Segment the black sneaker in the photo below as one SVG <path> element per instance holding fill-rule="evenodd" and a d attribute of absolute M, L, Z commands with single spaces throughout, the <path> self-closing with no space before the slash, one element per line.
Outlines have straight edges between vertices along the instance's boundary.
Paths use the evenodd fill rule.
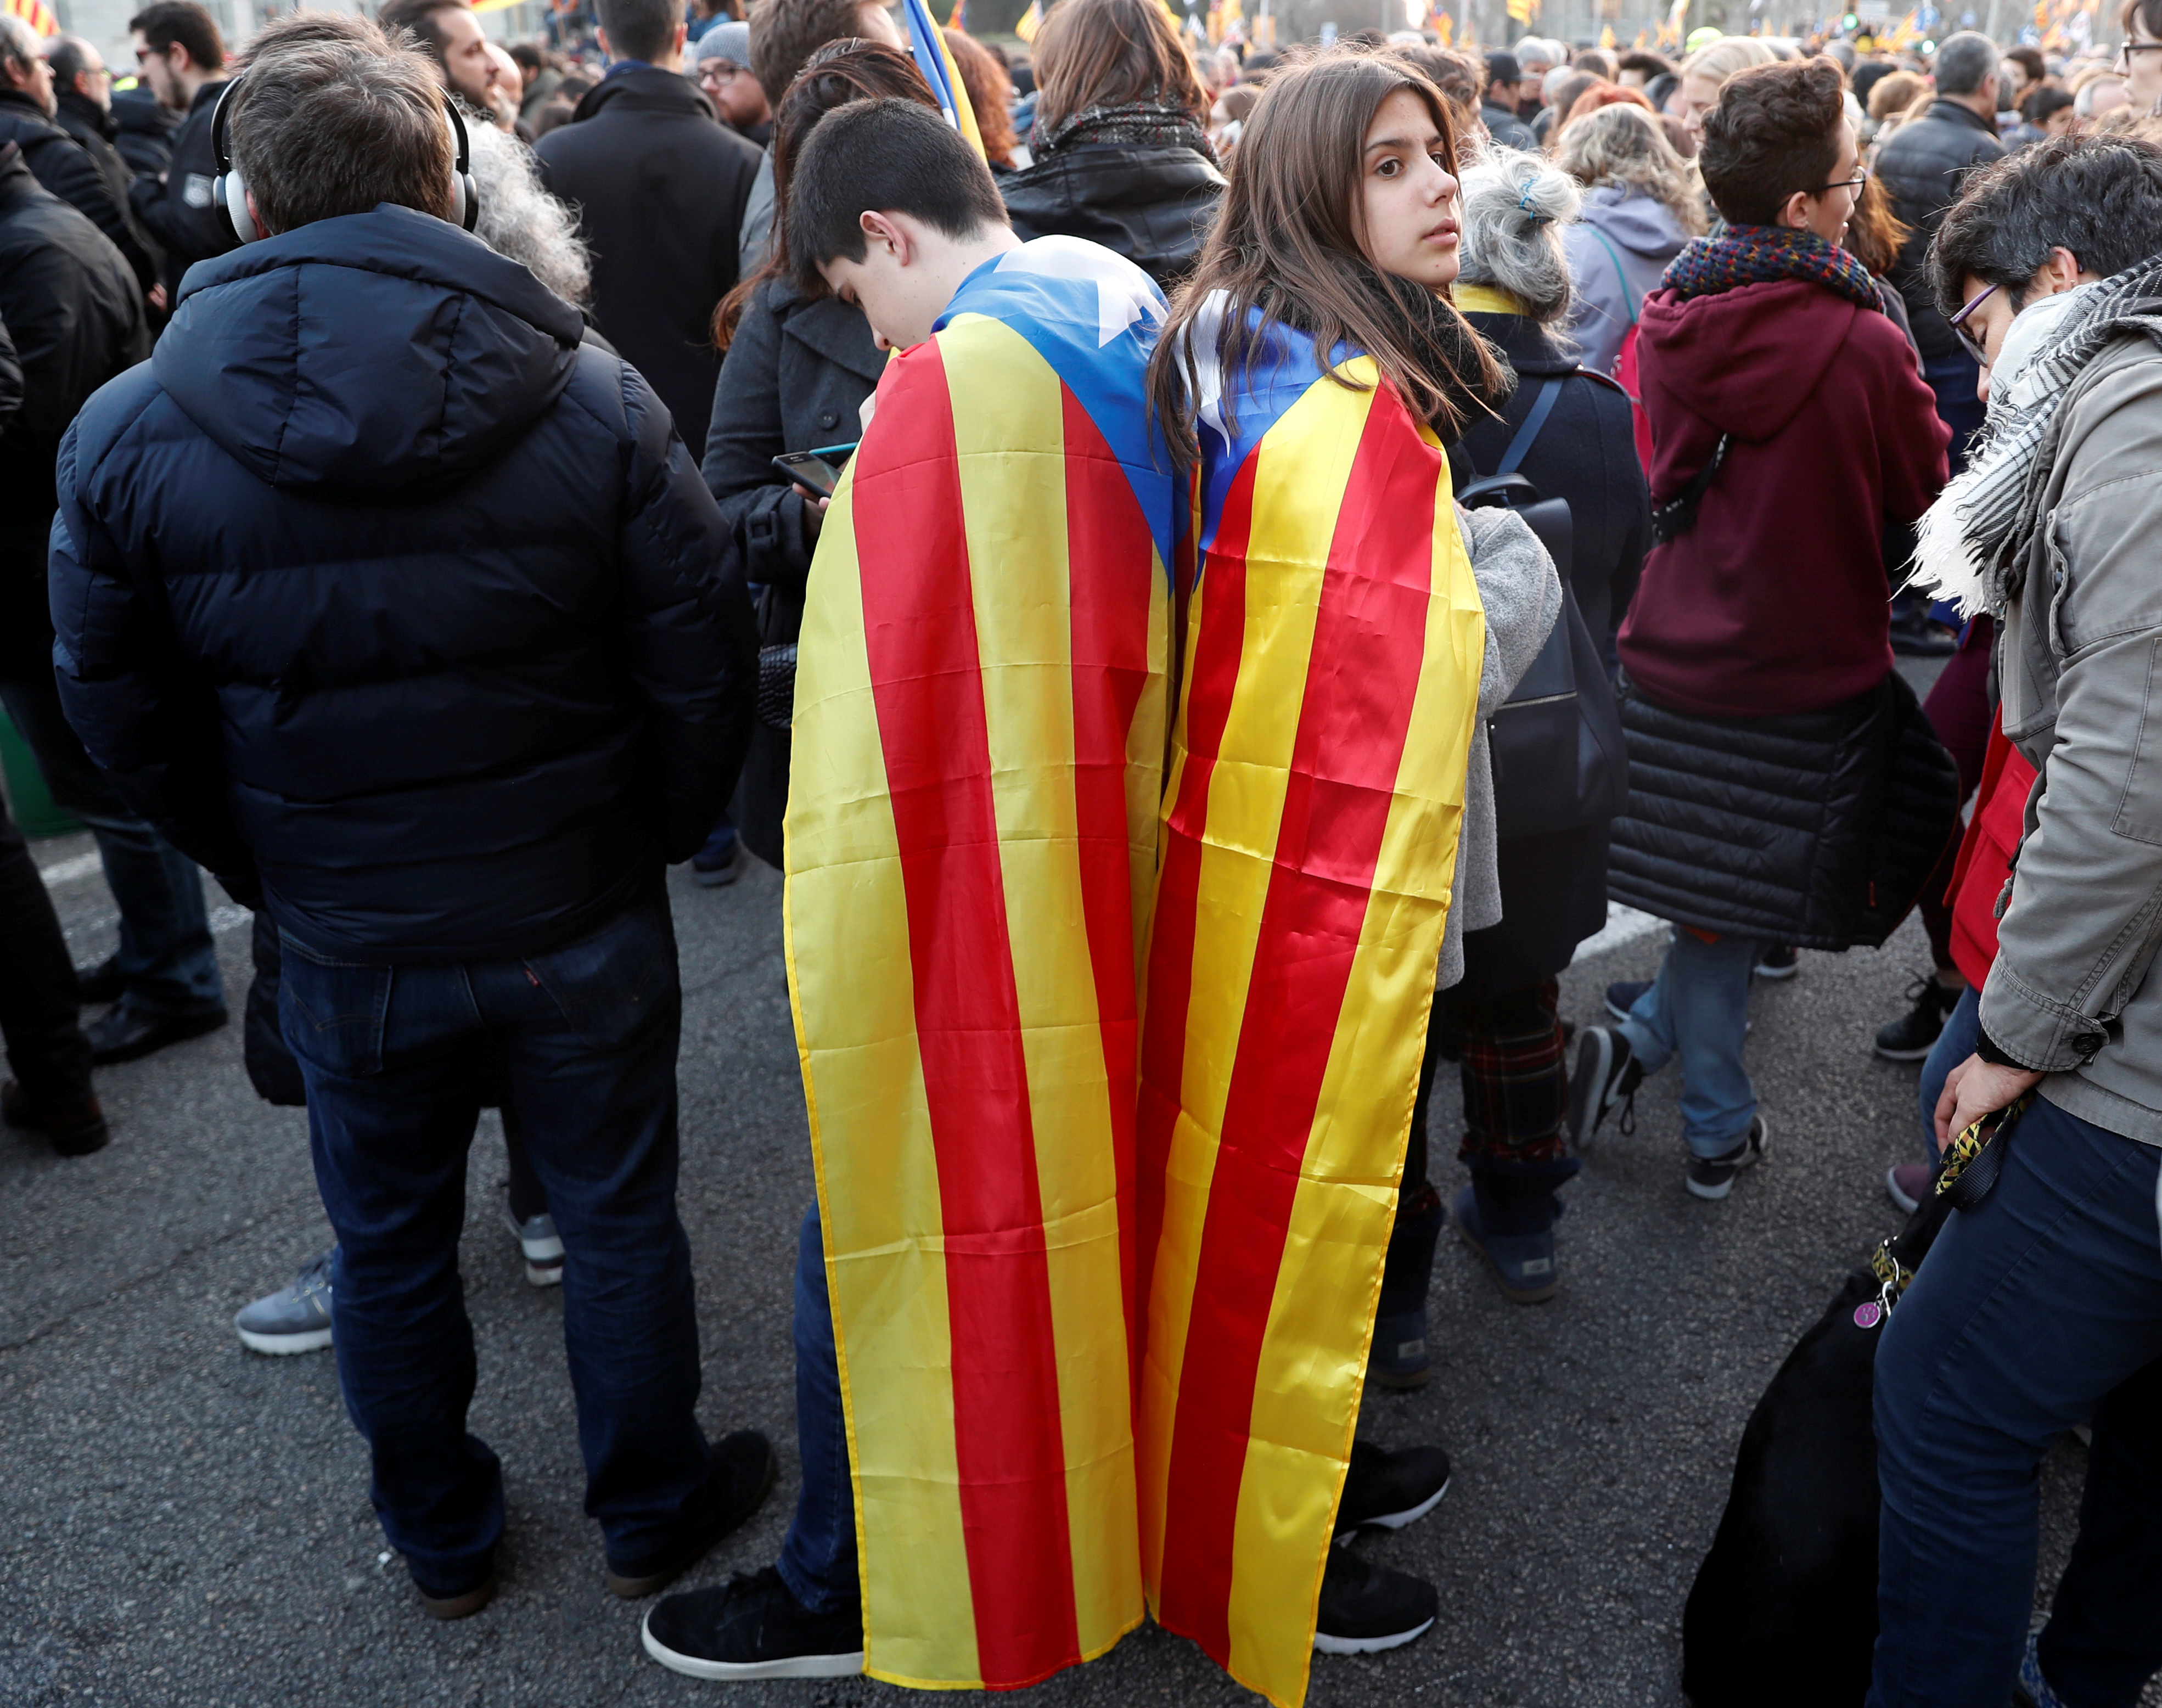
<path fill-rule="evenodd" d="M 1391 1451 L 1355 1439 L 1337 1518 L 1337 1536 L 1340 1541 L 1365 1526 L 1397 1530 L 1427 1515 L 1445 1495 L 1451 1480 L 1451 1465 L 1446 1453 L 1436 1446 L 1415 1446 Z"/>
<path fill-rule="evenodd" d="M 1438 1593 L 1432 1584 L 1367 1559 L 1350 1548 L 1330 1549 L 1319 1597 L 1319 1615 L 1313 1645 L 1319 1652 L 1334 1654 L 1370 1653 L 1393 1648 L 1413 1641 L 1432 1626 L 1438 1614 Z"/>
<path fill-rule="evenodd" d="M 1924 1060 L 1929 1055 L 1962 992 L 1946 989 L 1931 974 L 1918 976 L 1906 993 L 1911 1005 L 1906 1015 L 1877 1029 L 1873 1047 L 1879 1057 L 1895 1061 Z"/>
<path fill-rule="evenodd" d="M 1634 1131 L 1633 1094 L 1644 1077 L 1625 1035 L 1612 1027 L 1590 1027 L 1579 1040 L 1576 1065 L 1570 1081 L 1568 1120 L 1570 1143 L 1580 1150 L 1585 1147 L 1607 1115 L 1620 1107 L 1623 1111 L 1618 1129 L 1624 1136 Z"/>
<path fill-rule="evenodd" d="M 777 1459 L 769 1440 L 756 1430 L 742 1430 L 728 1435 L 713 1448 L 708 1482 L 682 1533 L 673 1542 L 639 1561 L 606 1561 L 607 1587 L 620 1598 L 636 1599 L 656 1592 L 695 1564 L 721 1539 L 744 1523 L 759 1508 L 777 1476 Z"/>
<path fill-rule="evenodd" d="M 1761 1161 L 1768 1141 L 1768 1127 L 1761 1115 L 1753 1116 L 1744 1140 L 1733 1151 L 1713 1159 L 1692 1156 L 1687 1169 L 1686 1184 L 1690 1194 L 1708 1200 L 1723 1199 L 1729 1193 L 1738 1172 Z"/>
<path fill-rule="evenodd" d="M 698 1679 L 734 1681 L 783 1678 L 829 1678 L 859 1674 L 864 1662 L 860 1611 L 819 1615 L 803 1608 L 771 1565 L 752 1575 L 736 1575 L 727 1585 L 667 1596 L 650 1611 L 642 1625 L 642 1644 L 651 1657 L 671 1670 Z"/>
<path fill-rule="evenodd" d="M 1791 945 L 1778 945 L 1763 948 L 1752 969 L 1755 976 L 1769 980 L 1783 980 L 1795 976 L 1799 969 L 1798 950 Z"/>

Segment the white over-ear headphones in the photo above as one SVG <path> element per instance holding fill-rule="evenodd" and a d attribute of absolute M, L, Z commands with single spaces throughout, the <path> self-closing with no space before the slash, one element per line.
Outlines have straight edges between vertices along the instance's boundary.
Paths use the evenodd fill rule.
<path fill-rule="evenodd" d="M 245 184 L 232 163 L 227 137 L 229 112 L 245 76 L 228 81 L 212 110 L 212 139 L 217 172 L 212 188 L 213 202 L 221 208 L 238 238 L 244 243 L 264 236 L 248 209 Z M 479 192 L 471 174 L 469 138 L 455 97 L 446 92 L 443 102 L 455 140 L 452 222 L 470 232 L 477 225 Z"/>

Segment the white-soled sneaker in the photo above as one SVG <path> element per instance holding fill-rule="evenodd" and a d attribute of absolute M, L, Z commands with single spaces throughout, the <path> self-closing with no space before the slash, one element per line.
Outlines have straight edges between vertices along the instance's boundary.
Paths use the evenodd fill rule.
<path fill-rule="evenodd" d="M 535 1287 L 551 1287 L 561 1284 L 565 1250 L 550 1214 L 545 1213 L 520 1222 L 511 1209 L 509 1183 L 501 1185 L 501 1215 L 504 1225 L 519 1241 L 525 1264 L 525 1278 Z"/>

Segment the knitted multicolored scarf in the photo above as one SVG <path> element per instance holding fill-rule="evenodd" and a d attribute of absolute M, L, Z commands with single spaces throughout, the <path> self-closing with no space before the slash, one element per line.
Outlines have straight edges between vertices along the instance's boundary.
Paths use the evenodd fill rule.
<path fill-rule="evenodd" d="M 1855 256 L 1809 231 L 1778 227 L 1731 224 L 1718 235 L 1695 239 L 1672 260 L 1660 284 L 1684 299 L 1716 294 L 1751 284 L 1799 279 L 1838 292 L 1862 306 L 1883 312 L 1884 302 L 1877 280 Z"/>

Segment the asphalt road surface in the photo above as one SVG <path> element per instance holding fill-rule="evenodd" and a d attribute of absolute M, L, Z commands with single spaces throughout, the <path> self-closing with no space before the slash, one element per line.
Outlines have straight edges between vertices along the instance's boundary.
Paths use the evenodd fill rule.
<path fill-rule="evenodd" d="M 342 1412 L 330 1355 L 265 1359 L 241 1349 L 230 1316 L 327 1241 L 299 1112 L 268 1108 L 248 1089 L 237 1026 L 100 1074 L 114 1141 L 93 1158 L 62 1162 L 21 1134 L 0 1133 L 0 1704 L 233 1705 L 784 1705 L 791 1708 L 901 1702 L 901 1692 L 864 1679 L 718 1688 L 671 1675 L 642 1655 L 636 1607 L 606 1594 L 598 1533 L 585 1517 L 556 1292 L 532 1289 L 494 1209 L 503 1149 L 492 1122 L 473 1149 L 463 1265 L 482 1368 L 472 1427 L 504 1457 L 510 1516 L 504 1591 L 483 1616 L 446 1627 L 425 1617 L 368 1507 L 363 1446 Z M 1773 1137 L 1769 1160 L 1716 1205 L 1684 1193 L 1674 1070 L 1646 1084 L 1634 1137 L 1606 1136 L 1574 1187 L 1559 1239 L 1564 1292 L 1543 1307 L 1508 1304 L 1451 1234 L 1433 1277 L 1434 1382 L 1417 1395 L 1369 1394 L 1364 1429 L 1383 1444 L 1439 1440 L 1456 1459 L 1456 1486 L 1433 1516 L 1404 1533 L 1357 1544 L 1439 1584 L 1443 1617 L 1423 1641 L 1372 1659 L 1316 1658 L 1315 1705 L 1677 1705 L 1681 1605 L 1718 1517 L 1743 1420 L 1793 1341 L 1898 1217 L 1880 1183 L 1886 1165 L 1918 1153 L 1914 1069 L 1874 1060 L 1868 1042 L 1927 955 L 1912 921 L 1883 952 L 1802 955 L 1799 978 L 1755 989 L 1748 1057 Z M 713 1583 L 774 1559 L 796 1493 L 790 1321 L 791 1256 L 812 1181 L 781 953 L 779 877 L 756 864 L 732 890 L 673 885 L 685 989 L 682 1214 L 695 1251 L 709 1431 L 756 1424 L 779 1444 L 782 1477 L 765 1509 L 686 1582 Z M 1106 1658 L 1011 1700 L 1033 1705 L 1256 1703 L 1186 1642 L 1144 1627 Z M 39 845 L 80 963 L 106 953 L 114 916 L 86 837 Z M 1564 979 L 1564 1014 L 1592 1023 L 1606 980 L 1652 975 L 1661 939 L 1650 932 L 1580 959 Z M 2070 1444 L 2045 1466 L 2044 1585 L 2060 1566 L 2081 1465 Z M 1454 1192 L 1459 1105 L 1446 1073 L 1432 1116 L 1438 1178 Z M 245 915 L 219 911 L 227 990 L 237 1004 L 247 979 Z"/>

